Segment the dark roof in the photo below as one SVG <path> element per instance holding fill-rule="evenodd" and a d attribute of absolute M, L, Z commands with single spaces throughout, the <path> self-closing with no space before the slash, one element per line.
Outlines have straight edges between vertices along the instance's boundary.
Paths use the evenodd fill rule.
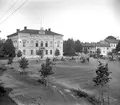
<path fill-rule="evenodd" d="M 13 34 L 6 36 L 9 37 L 10 37 L 18 35 L 17 31 L 16 33 L 13 33 Z"/>
<path fill-rule="evenodd" d="M 109 47 L 111 46 L 107 43 L 103 43 L 97 42 L 99 43 L 82 43 L 82 46 L 85 47 Z"/>
<path fill-rule="evenodd" d="M 119 41 L 120 40 L 109 39 L 105 39 L 105 41 L 107 41 L 109 43 L 118 43 Z"/>
<path fill-rule="evenodd" d="M 106 43 L 96 43 L 96 47 L 110 47 L 110 45 Z"/>
<path fill-rule="evenodd" d="M 40 30 L 29 29 L 25 29 L 20 31 L 7 36 L 8 37 L 15 36 L 19 34 L 17 33 L 24 33 L 35 34 L 39 34 L 39 32 Z M 45 31 L 43 29 L 42 32 L 44 31 L 45 32 L 45 36 L 46 35 L 58 35 L 62 36 L 64 35 L 60 34 L 54 32 L 50 30 L 45 30 Z"/>
<path fill-rule="evenodd" d="M 95 47 L 95 43 L 82 43 L 82 46 L 85 47 Z"/>

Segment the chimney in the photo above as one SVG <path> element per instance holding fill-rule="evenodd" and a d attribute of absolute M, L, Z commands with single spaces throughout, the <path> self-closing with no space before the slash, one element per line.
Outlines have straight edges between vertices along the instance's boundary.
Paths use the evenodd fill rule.
<path fill-rule="evenodd" d="M 21 30 L 19 29 L 15 30 L 17 31 L 17 33 Z"/>
<path fill-rule="evenodd" d="M 25 26 L 24 29 L 25 31 L 27 28 L 27 26 Z"/>
<path fill-rule="evenodd" d="M 51 31 L 51 28 L 48 28 L 48 31 Z"/>

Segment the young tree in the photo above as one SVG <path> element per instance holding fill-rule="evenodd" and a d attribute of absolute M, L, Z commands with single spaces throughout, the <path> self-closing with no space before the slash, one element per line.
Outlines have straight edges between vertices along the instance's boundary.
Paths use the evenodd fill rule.
<path fill-rule="evenodd" d="M 23 72 L 21 73 L 24 74 L 25 73 L 25 69 L 28 68 L 29 62 L 28 64 L 28 60 L 24 57 L 22 58 L 21 58 L 19 67 L 21 68 Z"/>
<path fill-rule="evenodd" d="M 11 39 L 7 39 L 4 44 L 3 47 L 4 54 L 8 56 L 9 57 L 10 57 L 14 58 L 16 54 L 15 53 L 15 48 Z"/>
<path fill-rule="evenodd" d="M 111 79 L 110 75 L 111 71 L 110 73 L 108 69 L 108 64 L 104 65 L 99 61 L 99 64 L 97 69 L 96 70 L 96 77 L 93 78 L 93 83 L 94 81 L 95 86 L 99 86 L 100 90 L 106 85 L 104 84 L 107 84 L 110 80 Z M 102 92 L 99 92 L 99 97 L 100 95 L 99 99 L 100 105 L 104 105 L 104 99 L 103 95 L 104 97 L 104 92 L 100 91 Z"/>
<path fill-rule="evenodd" d="M 96 53 L 98 58 L 99 56 L 100 58 L 101 51 L 98 47 Z"/>
<path fill-rule="evenodd" d="M 46 63 L 43 63 L 41 66 L 41 67 L 40 71 L 39 71 L 42 77 L 42 82 L 43 80 L 45 87 L 47 85 L 46 78 L 50 75 L 54 74 L 54 72 L 52 70 L 52 63 L 48 57 L 46 60 Z"/>
<path fill-rule="evenodd" d="M 22 57 L 22 53 L 20 49 L 17 53 L 17 57 Z"/>
<path fill-rule="evenodd" d="M 57 49 L 56 48 L 55 55 L 55 56 L 59 56 L 60 55 L 60 51 Z"/>
<path fill-rule="evenodd" d="M 37 56 L 38 54 L 42 59 L 43 57 L 43 52 L 40 48 L 37 52 Z"/>

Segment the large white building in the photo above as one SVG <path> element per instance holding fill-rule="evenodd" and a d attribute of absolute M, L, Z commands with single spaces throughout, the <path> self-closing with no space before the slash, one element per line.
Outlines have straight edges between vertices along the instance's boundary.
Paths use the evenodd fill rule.
<path fill-rule="evenodd" d="M 29 58 L 38 57 L 37 53 L 39 49 L 40 50 L 41 50 L 43 58 L 50 57 L 50 58 L 55 56 L 55 52 L 57 48 L 58 49 L 60 53 L 59 57 L 62 57 L 63 55 L 63 35 L 53 32 L 52 32 L 50 28 L 45 30 L 42 27 L 40 30 L 28 29 L 26 28 L 28 27 L 24 27 L 24 30 L 21 30 L 17 29 L 17 32 L 16 32 L 12 34 L 7 36 L 8 38 L 12 39 L 14 45 L 16 49 L 16 53 L 19 51 L 17 50 L 21 50 L 23 58 L 24 57 Z"/>

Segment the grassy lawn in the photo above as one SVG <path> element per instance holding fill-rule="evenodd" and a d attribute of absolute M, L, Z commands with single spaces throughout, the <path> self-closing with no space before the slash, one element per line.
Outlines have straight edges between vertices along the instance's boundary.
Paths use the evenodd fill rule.
<path fill-rule="evenodd" d="M 64 94 L 66 98 L 65 100 L 63 97 L 60 93 L 54 91 L 54 89 L 50 87 L 44 88 L 36 81 L 39 75 L 38 71 L 40 70 L 40 65 L 45 61 L 42 61 L 38 63 L 35 62 L 37 61 L 30 61 L 29 68 L 26 69 L 27 72 L 28 70 L 28 75 L 20 75 L 19 70 L 20 72 L 19 64 L 17 63 L 15 63 L 11 66 L 15 68 L 13 69 L 15 70 L 9 69 L 4 76 L 5 77 L 4 79 L 6 83 L 6 86 L 11 86 L 14 90 L 13 92 L 14 96 L 10 95 L 14 98 L 16 98 L 17 96 L 18 100 L 21 96 L 24 97 L 22 100 L 31 100 L 31 98 L 28 99 L 28 95 L 29 96 L 33 96 L 39 95 L 43 98 L 39 101 L 44 104 L 44 100 L 48 100 L 46 101 L 51 105 L 59 105 L 55 103 L 58 103 L 64 105 L 71 105 L 75 102 L 77 101 L 71 97 L 71 96 L 64 92 L 64 89 L 69 88 L 80 88 L 85 91 L 91 94 L 95 94 L 97 90 L 97 89 L 92 82 L 92 79 L 95 75 L 95 69 L 96 69 L 98 64 L 97 60 L 91 58 L 89 64 L 88 62 L 84 63 L 80 63 L 79 61 L 57 61 L 55 66 L 53 67 L 53 71 L 56 73 L 52 76 L 50 76 L 49 81 L 53 84 L 51 85 L 56 85 Z M 112 71 L 112 79 L 109 85 L 111 89 L 110 92 L 111 96 L 118 100 L 117 101 L 119 104 L 120 102 L 120 94 L 119 96 L 120 88 L 120 62 L 108 62 L 108 66 L 110 71 Z M 27 96 L 25 95 L 22 96 L 22 93 L 24 94 L 25 92 L 27 95 Z M 78 101 L 82 102 L 80 103 L 84 102 L 83 99 Z M 103 62 L 107 62 L 108 61 L 100 60 Z M 89 105 L 88 103 L 85 105 Z M 12 83 L 12 87 L 11 85 Z"/>

